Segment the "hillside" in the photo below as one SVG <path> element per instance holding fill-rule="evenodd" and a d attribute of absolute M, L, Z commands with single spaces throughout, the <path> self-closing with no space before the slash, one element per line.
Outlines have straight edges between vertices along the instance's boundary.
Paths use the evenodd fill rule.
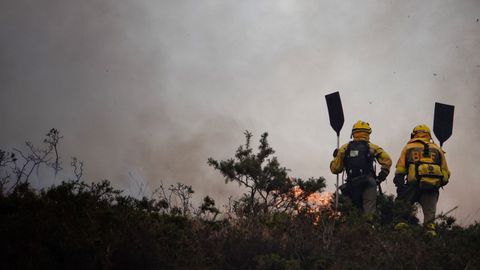
<path fill-rule="evenodd" d="M 28 179 L 22 178 L 12 184 L 6 177 L 0 191 L 0 269 L 6 269 L 480 269 L 480 223 L 475 223 L 465 227 L 456 225 L 453 217 L 441 216 L 437 219 L 438 235 L 434 237 L 426 235 L 425 231 L 411 215 L 415 213 L 415 208 L 395 201 L 394 196 L 379 196 L 377 217 L 366 219 L 341 196 L 339 210 L 334 212 L 329 202 L 314 207 L 308 198 L 323 191 L 325 183 L 322 177 L 305 180 L 287 177 L 288 170 L 270 156 L 275 152 L 268 144 L 266 132 L 261 138 L 258 154 L 250 146 L 251 134 L 246 133 L 247 142 L 238 148 L 234 158 L 222 161 L 209 158 L 209 164 L 222 173 L 228 182 L 237 182 L 249 191 L 241 197 L 231 200 L 228 208 L 220 210 L 210 196 L 205 197 L 199 206 L 193 206 L 191 199 L 194 192 L 191 186 L 179 183 L 169 186 L 161 186 L 152 197 L 136 198 L 124 195 L 107 181 L 88 183 L 81 180 L 81 166 L 74 164 L 76 178 L 48 188 L 36 190 L 30 186 Z M 2 151 L 2 173 L 6 173 L 8 161 L 15 157 Z M 410 220 L 409 228 L 395 231 L 394 225 L 402 220 Z M 53 131 L 46 144 L 56 146 L 61 136 Z M 52 162 L 51 166 L 54 170 L 59 163 Z M 53 146 L 49 154 L 56 153 Z M 302 192 L 291 192 L 300 188 Z"/>

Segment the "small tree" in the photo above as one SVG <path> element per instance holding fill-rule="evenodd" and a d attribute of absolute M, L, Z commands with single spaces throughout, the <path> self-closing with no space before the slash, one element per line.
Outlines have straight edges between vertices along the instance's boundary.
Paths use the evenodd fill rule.
<path fill-rule="evenodd" d="M 252 133 L 246 130 L 245 134 L 246 140 L 245 144 L 238 147 L 234 157 L 223 161 L 218 161 L 212 158 L 208 158 L 208 164 L 221 172 L 225 179 L 226 183 L 231 182 L 237 182 L 238 184 L 247 188 L 248 192 L 244 194 L 241 200 L 243 206 L 243 210 L 247 213 L 256 214 L 260 211 L 267 212 L 270 210 L 283 211 L 295 210 L 294 206 L 299 205 L 298 200 L 305 200 L 311 193 L 322 190 L 325 186 L 325 179 L 321 177 L 319 178 L 310 178 L 307 182 L 297 178 L 292 178 L 288 177 L 288 169 L 281 166 L 276 157 L 271 157 L 275 152 L 270 146 L 267 139 L 268 133 L 263 133 L 259 142 L 258 153 L 254 154 L 251 144 Z M 303 190 L 302 196 L 298 196 L 292 192 L 292 188 L 298 184 Z"/>
<path fill-rule="evenodd" d="M 58 147 L 60 142 L 63 137 L 57 129 L 53 128 L 46 134 L 46 137 L 43 141 L 45 147 L 36 147 L 31 141 L 26 141 L 27 150 L 25 151 L 15 148 L 10 152 L 0 150 L 0 187 L 3 192 L 4 185 L 11 184 L 10 191 L 22 183 L 28 184 L 31 176 L 34 171 L 38 172 L 43 165 L 52 169 L 53 169 L 55 176 L 62 170 Z M 80 172 L 82 168 L 76 170 L 77 179 Z"/>
<path fill-rule="evenodd" d="M 214 221 L 219 214 L 220 214 L 220 210 L 215 206 L 215 200 L 210 197 L 211 196 L 208 196 L 204 197 L 203 202 L 199 208 L 199 212 L 198 215 L 202 217 L 203 217 L 204 220 L 210 221 Z"/>

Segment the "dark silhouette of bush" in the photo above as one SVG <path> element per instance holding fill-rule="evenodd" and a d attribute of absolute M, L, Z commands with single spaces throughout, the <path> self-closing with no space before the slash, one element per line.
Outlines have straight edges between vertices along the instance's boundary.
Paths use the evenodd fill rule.
<path fill-rule="evenodd" d="M 208 164 L 220 172 L 224 177 L 226 183 L 231 182 L 235 182 L 242 186 L 246 187 L 248 191 L 236 204 L 237 215 L 256 215 L 262 212 L 264 213 L 280 211 L 287 212 L 298 211 L 300 205 L 304 206 L 308 205 L 305 200 L 311 194 L 318 191 L 321 192 L 325 187 L 325 181 L 324 177 L 314 178 L 313 177 L 306 181 L 299 178 L 294 178 L 288 177 L 288 169 L 281 166 L 277 158 L 270 156 L 276 152 L 270 146 L 268 142 L 268 133 L 263 133 L 259 142 L 258 153 L 255 154 L 251 145 L 252 134 L 247 130 L 245 133 L 246 140 L 245 144 L 238 147 L 234 157 L 223 161 L 218 161 L 212 158 L 208 158 Z M 295 185 L 299 186 L 304 192 L 300 195 L 293 193 L 292 189 Z"/>
<path fill-rule="evenodd" d="M 5 269 L 15 268 L 20 269 L 82 269 L 119 268 L 123 269 L 196 268 L 198 261 L 192 260 L 192 256 L 197 259 L 206 255 L 202 246 L 208 244 L 208 235 L 215 228 L 206 222 L 196 226 L 199 221 L 181 214 L 168 214 L 162 213 L 163 206 L 157 200 L 137 199 L 127 196 L 122 196 L 120 191 L 113 189 L 107 180 L 99 183 L 87 184 L 83 182 L 64 182 L 57 186 L 38 192 L 30 188 L 27 182 L 19 185 L 9 194 L 3 194 L 0 199 L 0 215 L 2 221 L 0 227 L 0 245 L 2 249 L 0 253 L 0 268 Z M 204 229 L 210 231 L 203 234 L 206 239 L 197 238 Z M 202 259 L 206 265 L 212 262 Z"/>

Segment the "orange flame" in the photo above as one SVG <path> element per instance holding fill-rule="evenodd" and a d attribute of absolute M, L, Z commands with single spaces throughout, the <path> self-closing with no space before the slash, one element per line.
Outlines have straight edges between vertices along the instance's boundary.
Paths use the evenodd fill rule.
<path fill-rule="evenodd" d="M 305 203 L 297 206 L 299 210 L 300 208 L 306 207 L 308 213 L 315 214 L 324 213 L 330 216 L 334 215 L 334 212 L 332 204 L 333 193 L 329 192 L 325 192 L 321 193 L 319 192 L 315 192 L 305 197 Z M 305 192 L 298 186 L 294 186 L 291 191 L 296 198 L 302 196 Z"/>

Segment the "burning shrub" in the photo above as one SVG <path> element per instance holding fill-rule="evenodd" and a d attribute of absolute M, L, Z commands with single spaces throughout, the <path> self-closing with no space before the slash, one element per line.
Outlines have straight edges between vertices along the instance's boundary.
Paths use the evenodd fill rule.
<path fill-rule="evenodd" d="M 281 166 L 276 157 L 271 157 L 275 152 L 270 146 L 267 139 L 268 133 L 262 134 L 258 148 L 258 153 L 255 154 L 251 146 L 251 142 L 252 134 L 246 130 L 245 134 L 246 140 L 245 144 L 238 147 L 234 157 L 223 161 L 218 161 L 212 158 L 208 158 L 208 164 L 221 172 L 224 177 L 226 182 L 236 182 L 240 185 L 246 187 L 248 191 L 239 201 L 242 205 L 238 205 L 241 210 L 239 214 L 252 215 L 256 215 L 260 212 L 267 213 L 271 211 L 293 212 L 299 210 L 295 207 L 302 205 L 308 205 L 308 197 L 315 192 L 321 192 L 325 186 L 325 180 L 323 177 L 315 178 L 311 178 L 307 181 L 297 178 L 289 178 L 287 172 L 289 170 Z M 300 193 L 295 191 L 297 185 L 303 191 Z"/>

